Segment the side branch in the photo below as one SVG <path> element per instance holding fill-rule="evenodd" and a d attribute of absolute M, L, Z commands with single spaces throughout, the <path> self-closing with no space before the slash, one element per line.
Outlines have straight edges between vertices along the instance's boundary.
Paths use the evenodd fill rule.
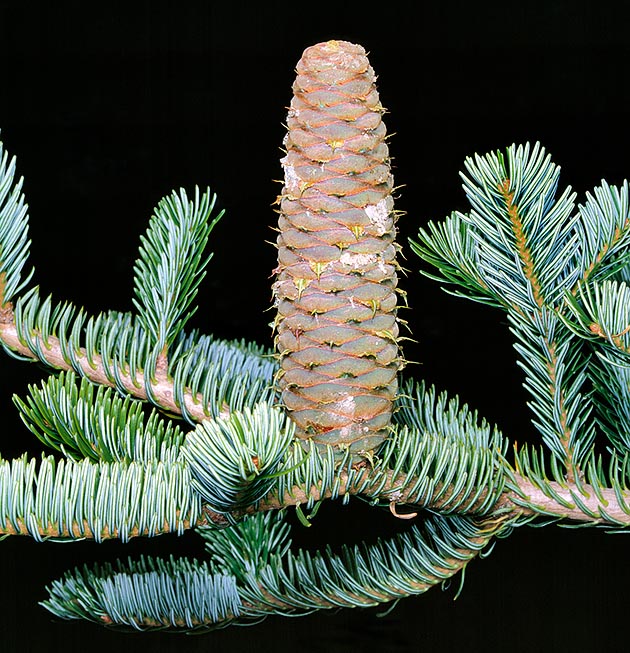
<path fill-rule="evenodd" d="M 160 355 L 156 369 L 149 380 L 142 371 L 133 374 L 121 369 L 118 373 L 118 384 L 114 383 L 107 374 L 101 356 L 94 354 L 89 361 L 84 348 L 79 348 L 74 354 L 80 369 L 76 371 L 95 383 L 110 387 L 121 387 L 131 396 L 154 403 L 160 408 L 170 413 L 181 415 L 182 409 L 175 400 L 172 380 L 169 376 L 163 355 Z M 38 333 L 32 335 L 39 342 L 38 355 L 21 341 L 16 327 L 13 308 L 11 303 L 2 304 L 2 297 L 0 293 L 0 340 L 12 351 L 22 356 L 45 363 L 55 369 L 67 371 L 75 369 L 64 357 L 59 339 L 53 336 L 43 337 Z M 199 395 L 195 396 L 189 391 L 185 391 L 183 397 L 187 414 L 197 421 L 209 418 Z M 151 397 L 147 391 L 147 385 L 150 385 Z M 0 292 L 2 289 L 2 278 L 0 278 Z"/>
<path fill-rule="evenodd" d="M 573 482 L 573 475 L 574 459 L 571 443 L 571 428 L 569 423 L 566 396 L 566 390 L 558 379 L 560 368 L 557 352 L 558 342 L 545 336 L 545 347 L 544 356 L 548 374 L 550 398 L 552 405 L 559 406 L 559 414 L 555 421 L 555 426 L 558 431 L 557 435 L 564 454 L 564 462 L 569 483 Z M 504 200 L 515 240 L 516 249 L 521 263 L 523 273 L 530 285 L 533 297 L 540 314 L 545 304 L 541 282 L 538 276 L 531 247 L 527 240 L 522 216 L 518 206 L 514 203 L 514 192 L 510 192 L 510 179 L 505 179 L 498 188 Z M 517 314 L 529 321 L 521 310 L 516 310 Z"/>

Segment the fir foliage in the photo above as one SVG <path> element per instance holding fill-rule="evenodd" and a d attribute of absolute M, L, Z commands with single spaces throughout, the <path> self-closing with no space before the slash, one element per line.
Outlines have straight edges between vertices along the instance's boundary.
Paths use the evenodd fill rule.
<path fill-rule="evenodd" d="M 596 421 L 615 449 L 622 455 L 630 449 L 630 338 L 628 334 L 630 323 L 630 290 L 625 282 L 612 279 L 605 279 L 599 282 L 580 284 L 576 293 L 567 298 L 566 324 L 575 334 L 589 342 L 597 355 L 589 367 L 589 374 L 593 387 L 592 397 Z"/>
<path fill-rule="evenodd" d="M 104 312 L 92 317 L 69 302 L 55 303 L 50 295 L 42 300 L 38 287 L 34 287 L 16 300 L 14 318 L 17 338 L 24 354 L 17 354 L 18 359 L 34 360 L 57 369 L 71 369 L 81 376 L 88 376 L 91 370 L 101 369 L 106 382 L 117 387 L 125 394 L 127 382 L 122 377 L 127 375 L 134 384 L 141 385 L 141 372 L 151 353 L 151 344 L 147 334 L 133 314 L 114 311 Z M 52 357 L 53 341 L 60 351 L 61 357 Z"/>
<path fill-rule="evenodd" d="M 115 387 L 122 395 L 132 394 L 170 412 L 176 411 L 189 422 L 196 423 L 202 418 L 213 417 L 247 406 L 252 407 L 259 401 L 273 397 L 273 378 L 278 365 L 263 348 L 252 343 L 221 341 L 194 331 L 190 333 L 179 332 L 173 344 L 167 370 L 169 389 L 173 403 L 165 406 L 162 398 L 156 395 L 157 382 L 150 370 L 155 370 L 157 356 L 148 335 L 134 314 L 111 311 L 92 317 L 68 302 L 55 303 L 50 295 L 42 300 L 36 287 L 19 297 L 15 306 L 14 319 L 19 351 L 4 345 L 11 356 L 24 360 L 35 360 L 52 368 L 70 370 L 95 382 Z M 196 407 L 196 413 L 191 412 L 191 405 Z"/>
<path fill-rule="evenodd" d="M 253 409 L 257 403 L 273 401 L 275 396 L 273 381 L 277 368 L 277 362 L 268 350 L 255 344 L 242 341 L 221 341 L 194 331 L 189 334 L 181 333 L 175 343 L 170 357 L 169 374 L 172 379 L 174 397 L 183 418 L 193 424 L 199 420 L 189 413 L 183 396 L 188 392 L 195 397 L 195 402 L 203 409 L 205 418 L 217 418 L 228 415 L 232 411 L 241 411 L 246 408 Z"/>
<path fill-rule="evenodd" d="M 227 625 L 240 614 L 241 606 L 233 576 L 212 573 L 207 562 L 169 559 L 168 560 L 144 558 L 137 562 L 99 565 L 92 569 L 87 567 L 67 573 L 63 579 L 54 581 L 48 589 L 50 598 L 40 604 L 59 618 L 89 620 L 102 625 L 141 630 L 159 630 L 170 629 L 188 632 L 213 629 Z"/>
<path fill-rule="evenodd" d="M 437 396 L 434 387 L 426 391 L 423 384 L 407 383 L 406 392 L 401 397 L 389 438 L 370 461 L 368 469 L 355 465 L 349 451 L 340 461 L 331 447 L 323 451 L 313 446 L 305 450 L 297 445 L 290 450 L 287 465 L 289 469 L 278 478 L 276 492 L 280 497 L 300 491 L 305 498 L 305 507 L 312 511 L 322 498 L 341 499 L 347 504 L 351 495 L 361 496 L 377 504 L 389 506 L 392 502 L 435 507 L 444 513 L 465 512 L 483 514 L 491 510 L 503 490 L 504 478 L 504 459 L 507 443 L 499 433 L 482 420 L 478 425 L 477 415 L 443 393 Z"/>
<path fill-rule="evenodd" d="M 592 397 L 595 408 L 594 412 L 598 425 L 616 451 L 623 456 L 630 448 L 630 367 L 623 365 L 611 364 L 606 361 L 594 361 L 589 370 L 593 385 Z"/>
<path fill-rule="evenodd" d="M 32 271 L 23 278 L 23 272 L 27 257 L 30 244 L 28 236 L 28 208 L 22 191 L 23 179 L 15 180 L 16 164 L 15 157 L 10 158 L 0 141 L 0 295 L 0 307 L 14 298 L 26 285 L 32 275 Z"/>
<path fill-rule="evenodd" d="M 511 331 L 516 336 L 515 349 L 521 355 L 518 363 L 525 373 L 524 385 L 532 397 L 529 405 L 534 415 L 532 422 L 541 435 L 543 441 L 561 464 L 567 464 L 569 455 L 577 465 L 588 456 L 595 437 L 594 423 L 591 419 L 591 405 L 585 401 L 588 389 L 586 372 L 590 361 L 584 350 L 583 342 L 571 334 L 556 312 L 544 307 L 529 320 L 523 320 L 513 313 L 509 314 Z"/>
<path fill-rule="evenodd" d="M 469 214 L 457 213 L 440 225 L 431 222 L 411 247 L 438 271 L 429 274 L 445 283 L 457 285 L 456 293 L 503 308 L 507 313 L 525 375 L 525 386 L 530 392 L 534 424 L 557 461 L 566 467 L 578 466 L 588 458 L 595 439 L 595 424 L 590 414 L 588 369 L 592 353 L 583 343 L 584 333 L 573 333 L 566 325 L 567 304 L 579 305 L 573 297 L 577 289 L 587 282 L 612 273 L 623 264 L 625 248 L 629 235 L 627 183 L 620 190 L 604 183 L 575 211 L 573 194 L 568 187 L 557 197 L 559 170 L 541 146 L 509 147 L 505 154 L 498 152 L 467 159 L 463 185 L 472 208 Z"/>
<path fill-rule="evenodd" d="M 201 529 L 209 556 L 208 562 L 142 559 L 138 562 L 78 569 L 48 587 L 50 598 L 41 604 L 58 617 L 69 619 L 86 619 L 110 626 L 129 626 L 141 630 L 172 628 L 190 632 L 259 620 L 272 614 L 294 616 L 322 609 L 375 606 L 422 593 L 449 579 L 486 548 L 496 530 L 475 525 L 470 519 L 432 517 L 420 528 L 368 545 L 343 547 L 339 554 L 327 548 L 324 552 L 292 551 L 288 528 L 281 512 L 254 515 L 227 530 Z"/>
<path fill-rule="evenodd" d="M 0 533 L 29 535 L 36 539 L 74 539 L 91 538 L 99 542 L 114 536 L 126 541 L 131 537 L 143 535 L 152 536 L 172 531 L 181 533 L 199 520 L 201 509 L 200 497 L 192 490 L 189 468 L 179 460 L 165 462 L 95 463 L 86 458 L 78 462 L 68 459 L 57 461 L 51 456 L 43 457 L 39 463 L 33 458 L 29 460 L 24 456 L 10 461 L 0 460 Z"/>
<path fill-rule="evenodd" d="M 243 614 L 249 617 L 259 617 L 271 614 L 291 615 L 304 614 L 320 609 L 374 606 L 407 596 L 422 593 L 453 576 L 486 547 L 494 532 L 475 525 L 472 521 L 465 518 L 431 517 L 421 527 L 413 527 L 409 532 L 370 544 L 343 548 L 338 554 L 327 548 L 321 552 L 313 553 L 303 550 L 291 551 L 287 530 L 282 528 L 280 515 L 256 515 L 227 531 L 203 530 L 212 560 L 218 569 L 233 574 L 239 582 L 239 591 L 243 604 Z"/>
<path fill-rule="evenodd" d="M 26 426 L 48 447 L 60 451 L 76 460 L 88 458 L 94 461 L 117 462 L 132 462 L 176 461 L 184 436 L 182 430 L 172 421 L 163 419 L 155 410 L 146 415 L 141 402 L 128 396 L 122 397 L 112 388 L 94 384 L 85 378 L 80 379 L 72 372 L 62 373 L 57 376 L 52 376 L 39 387 L 30 384 L 25 401 L 14 395 L 14 401 Z"/>
<path fill-rule="evenodd" d="M 203 499 L 214 511 L 228 513 L 240 508 L 254 505 L 273 489 L 277 475 L 282 474 L 287 451 L 294 437 L 294 425 L 288 421 L 282 412 L 266 403 L 260 403 L 252 411 L 248 408 L 230 413 L 227 417 L 204 421 L 188 434 L 182 453 L 190 468 L 193 479 L 193 486 Z"/>
<path fill-rule="evenodd" d="M 628 246 L 630 242 L 630 208 L 628 182 L 624 181 L 620 188 L 612 186 L 602 179 L 602 185 L 594 189 L 592 193 L 586 193 L 586 203 L 579 205 L 578 233 L 583 254 L 582 261 L 582 280 L 591 281 L 604 279 L 620 271 L 628 263 Z"/>
<path fill-rule="evenodd" d="M 135 306 L 138 310 L 139 321 L 150 336 L 152 344 L 158 352 L 169 346 L 194 312 L 190 307 L 205 273 L 210 256 L 203 257 L 210 232 L 222 216 L 222 212 L 209 222 L 216 200 L 216 195 L 211 195 L 209 188 L 201 195 L 197 187 L 193 200 L 189 200 L 184 189 L 165 198 L 158 204 L 150 221 L 146 234 L 142 236 L 138 259 L 134 267 Z"/>
<path fill-rule="evenodd" d="M 0 533 L 44 539 L 127 539 L 195 528 L 206 541 L 208 558 L 201 561 L 143 559 L 71 572 L 51 585 L 45 607 L 58 617 L 134 629 L 210 630 L 233 623 L 250 623 L 271 614 L 296 615 L 320 609 L 377 605 L 424 592 L 452 577 L 516 526 L 554 522 L 624 531 L 630 528 L 630 195 L 627 182 L 616 188 L 603 181 L 578 205 L 570 188 L 559 188 L 560 170 L 540 144 L 528 144 L 467 158 L 461 181 L 471 208 L 421 229 L 412 247 L 428 267 L 423 273 L 443 284 L 448 291 L 505 311 L 540 441 L 508 450 L 510 441 L 468 407 L 420 381 L 408 381 L 396 398 L 392 420 L 379 426 L 379 446 L 360 450 L 335 436 L 320 419 L 323 439 L 296 438 L 295 425 L 277 404 L 278 359 L 266 348 L 242 341 L 223 341 L 185 328 L 209 259 L 204 250 L 219 215 L 212 217 L 216 199 L 210 192 L 175 192 L 158 203 L 141 244 L 134 270 L 136 312 L 105 311 L 93 317 L 70 303 L 42 297 L 25 270 L 29 243 L 26 205 L 12 160 L 0 145 L 0 343 L 11 356 L 42 363 L 57 372 L 15 401 L 26 427 L 63 458 L 0 460 Z M 353 495 L 415 523 L 395 537 L 320 551 L 294 550 L 284 514 L 292 506 L 304 525 L 311 525 L 323 500 L 349 501 Z M 318 403 L 319 414 L 349 405 L 334 396 Z M 299 388 L 308 395 L 311 361 L 305 361 Z M 368 426 L 354 412 L 348 421 L 360 436 Z M 358 180 L 339 172 L 338 185 L 351 188 Z M 312 146 L 333 155 L 338 145 L 316 142 Z M 294 288 L 300 300 L 305 280 L 295 276 Z M 331 42 L 323 49 L 337 57 L 339 43 Z M 309 309 L 308 320 L 316 324 L 320 311 Z M 343 236 L 358 240 L 358 225 Z M 301 353 L 298 333 L 293 333 L 296 355 Z M 359 394 L 372 387 L 353 381 Z M 319 263 L 309 273 L 321 278 Z M 600 448 L 600 432 L 609 446 Z"/>
<path fill-rule="evenodd" d="M 553 521 L 563 520 L 560 525 L 567 527 L 586 527 L 599 526 L 618 532 L 627 532 L 630 514 L 630 456 L 626 453 L 622 459 L 614 451 L 606 464 L 602 457 L 591 450 L 588 460 L 582 462 L 581 467 L 574 466 L 569 472 L 571 476 L 571 484 L 567 480 L 566 470 L 560 469 L 552 456 L 547 462 L 543 451 L 525 446 L 516 452 L 514 469 L 507 470 L 506 484 L 514 493 L 511 500 L 517 505 L 533 508 L 532 516 L 547 515 Z M 536 489 L 539 500 L 535 502 L 527 491 L 532 488 Z M 526 478 L 526 484 L 521 480 Z"/>

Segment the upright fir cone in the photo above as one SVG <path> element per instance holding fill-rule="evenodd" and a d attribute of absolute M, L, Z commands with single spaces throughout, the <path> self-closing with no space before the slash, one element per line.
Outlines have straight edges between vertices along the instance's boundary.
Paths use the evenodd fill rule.
<path fill-rule="evenodd" d="M 395 221 L 392 194 L 393 183 L 382 108 L 375 85 L 375 75 L 362 46 L 340 41 L 330 41 L 307 48 L 298 64 L 284 142 L 287 154 L 281 161 L 284 169 L 284 185 L 280 200 L 277 277 L 274 283 L 276 341 L 281 363 L 278 382 L 283 404 L 296 424 L 298 438 L 311 439 L 319 446 L 333 445 L 339 453 L 348 448 L 357 455 L 375 450 L 387 436 L 394 401 L 398 389 L 397 374 L 404 363 L 398 345 Z"/>

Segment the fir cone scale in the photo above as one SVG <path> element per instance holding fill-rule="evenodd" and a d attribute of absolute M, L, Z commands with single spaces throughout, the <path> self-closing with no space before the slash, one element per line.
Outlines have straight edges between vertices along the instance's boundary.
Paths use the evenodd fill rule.
<path fill-rule="evenodd" d="M 398 344 L 396 234 L 392 195 L 393 183 L 382 108 L 375 85 L 375 76 L 362 46 L 340 41 L 332 41 L 307 48 L 299 61 L 287 122 L 286 155 L 281 161 L 284 171 L 284 186 L 279 202 L 278 264 L 274 286 L 276 345 L 281 363 L 278 384 L 283 404 L 296 424 L 298 438 L 313 440 L 318 446 L 333 445 L 339 453 L 348 448 L 358 456 L 373 451 L 386 439 L 398 386 L 397 375 L 404 362 Z"/>

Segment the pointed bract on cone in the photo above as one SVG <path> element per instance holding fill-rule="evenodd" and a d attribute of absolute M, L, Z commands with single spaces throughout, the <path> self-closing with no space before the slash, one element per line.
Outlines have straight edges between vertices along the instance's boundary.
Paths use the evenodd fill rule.
<path fill-rule="evenodd" d="M 312 440 L 319 446 L 333 445 L 340 454 L 348 448 L 357 455 L 375 450 L 387 436 L 398 385 L 397 375 L 404 362 L 398 345 L 396 235 L 392 195 L 393 183 L 382 108 L 375 85 L 375 75 L 362 46 L 340 41 L 330 41 L 307 48 L 299 62 L 287 122 L 286 155 L 281 161 L 284 171 L 284 186 L 280 198 L 277 277 L 274 284 L 276 343 L 281 363 L 278 384 L 283 404 L 297 426 L 297 437 Z"/>

